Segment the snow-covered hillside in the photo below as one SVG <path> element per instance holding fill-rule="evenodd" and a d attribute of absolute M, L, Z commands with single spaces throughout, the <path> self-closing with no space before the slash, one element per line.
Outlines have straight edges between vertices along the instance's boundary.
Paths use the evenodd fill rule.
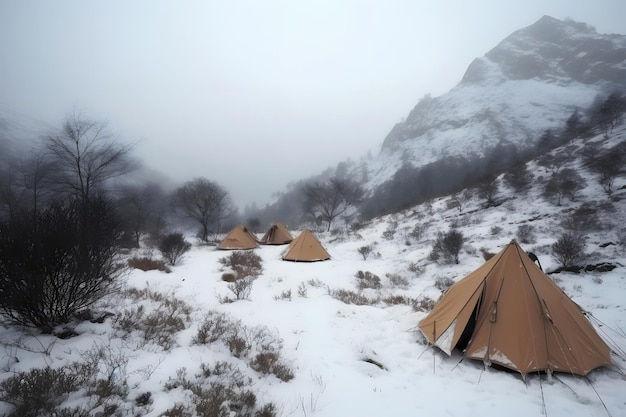
<path fill-rule="evenodd" d="M 254 281 L 249 299 L 226 303 L 219 302 L 233 296 L 222 276 L 221 260 L 230 253 L 196 244 L 170 272 L 131 270 L 124 281 L 125 293 L 108 299 L 99 307 L 113 314 L 100 323 L 82 322 L 71 329 L 79 335 L 64 339 L 8 327 L 0 330 L 4 353 L 0 363 L 1 381 L 34 368 L 61 368 L 75 361 L 96 363 L 101 378 L 100 388 L 87 395 L 83 390 L 63 399 L 65 407 L 82 407 L 91 413 L 73 415 L 122 415 L 173 416 L 198 415 L 209 404 L 198 399 L 199 386 L 208 387 L 235 377 L 256 396 L 257 408 L 272 402 L 277 416 L 476 416 L 619 416 L 626 410 L 626 358 L 622 355 L 626 349 L 626 241 L 625 177 L 618 177 L 612 199 L 603 192 L 595 176 L 580 167 L 579 157 L 566 163 L 579 169 L 588 182 L 575 201 L 564 199 L 561 207 L 543 199 L 540 180 L 525 193 L 516 193 L 500 184 L 499 196 L 505 203 L 487 209 L 476 195 L 464 202 L 461 210 L 451 206 L 447 196 L 393 215 L 377 218 L 343 234 L 317 234 L 333 259 L 315 263 L 284 262 L 279 258 L 284 246 L 263 246 L 253 251 L 262 258 L 263 272 Z M 601 324 L 597 329 L 615 351 L 615 366 L 595 370 L 585 378 L 568 375 L 528 375 L 525 381 L 517 374 L 486 367 L 481 363 L 463 359 L 458 351 L 449 357 L 426 344 L 416 325 L 427 313 L 429 300 L 439 299 L 445 281 L 458 281 L 485 261 L 482 253 L 496 253 L 519 234 L 519 226 L 528 225 L 532 234 L 521 247 L 538 255 L 545 270 L 558 268 L 549 248 L 564 230 L 563 221 L 586 202 L 596 209 L 598 227 L 583 232 L 589 264 L 609 262 L 617 267 L 609 272 L 558 273 L 550 276 L 577 303 Z M 294 378 L 282 380 L 271 373 L 258 372 L 259 364 L 250 359 L 254 349 L 233 354 L 233 347 L 220 340 L 197 343 L 204 324 L 219 315 L 229 330 L 235 329 L 254 346 L 261 340 L 280 354 L 280 362 L 292 371 Z M 438 232 L 447 232 L 452 225 L 465 236 L 459 264 L 441 264 L 428 259 Z M 182 327 L 170 332 L 171 339 L 150 335 L 151 328 L 142 328 L 143 318 L 162 311 Z M 626 140 L 626 129 L 623 125 L 606 140 L 602 135 L 587 140 L 606 148 Z M 369 272 L 381 278 L 381 288 L 358 289 L 357 271 Z M 549 174 L 532 162 L 528 165 L 535 178 Z M 158 253 L 146 248 L 133 255 L 158 257 Z M 367 245 L 373 250 L 365 260 L 358 250 Z M 0 413 L 10 413 L 11 405 L 3 403 Z M 582 148 L 582 140 L 569 144 Z M 218 372 L 217 363 L 229 372 Z"/>
<path fill-rule="evenodd" d="M 479 155 L 501 143 L 511 143 L 521 149 L 532 146 L 547 129 L 559 130 L 575 110 L 588 108 L 598 95 L 605 95 L 616 89 L 626 90 L 626 35 L 599 35 L 594 29 L 582 23 L 560 20 L 545 16 L 534 24 L 513 33 L 483 57 L 475 59 L 469 66 L 462 81 L 448 93 L 435 98 L 425 97 L 415 107 L 403 122 L 396 124 L 383 143 L 381 153 L 366 163 L 369 179 L 366 187 L 371 190 L 390 179 L 405 161 L 418 167 L 448 156 L 466 156 L 473 153 Z M 360 166 L 354 175 L 358 178 L 364 167 Z"/>

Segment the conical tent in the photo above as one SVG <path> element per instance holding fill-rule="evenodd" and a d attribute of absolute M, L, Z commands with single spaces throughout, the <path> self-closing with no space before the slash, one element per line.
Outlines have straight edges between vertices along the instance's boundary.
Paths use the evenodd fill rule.
<path fill-rule="evenodd" d="M 282 259 L 289 261 L 309 262 L 320 261 L 330 259 L 330 256 L 315 236 L 306 228 L 302 233 L 291 242 L 283 254 Z"/>
<path fill-rule="evenodd" d="M 272 245 L 280 245 L 289 243 L 294 239 L 284 224 L 280 222 L 276 222 L 270 227 L 263 237 L 260 242 L 263 244 Z"/>
<path fill-rule="evenodd" d="M 513 240 L 505 249 L 451 287 L 427 317 L 419 323 L 420 330 L 429 341 L 449 354 L 458 345 L 461 349 L 469 336 L 464 352 L 465 357 L 483 361 L 488 365 L 494 363 L 524 374 L 537 371 L 556 371 L 584 375 L 596 368 L 611 364 L 610 349 L 586 318 L 582 309 L 565 294 L 528 256 Z"/>
<path fill-rule="evenodd" d="M 242 225 L 239 225 L 232 229 L 229 233 L 216 248 L 224 250 L 236 250 L 253 249 L 259 246 L 257 242 L 257 238 Z"/>

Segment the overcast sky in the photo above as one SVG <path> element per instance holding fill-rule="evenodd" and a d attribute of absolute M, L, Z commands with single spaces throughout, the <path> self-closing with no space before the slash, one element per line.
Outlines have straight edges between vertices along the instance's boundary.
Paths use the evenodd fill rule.
<path fill-rule="evenodd" d="M 147 164 L 182 182 L 201 175 L 224 185 L 239 206 L 255 201 L 261 205 L 290 182 L 315 174 L 348 158 L 357 160 L 368 152 L 377 153 L 387 133 L 426 93 L 439 97 L 458 84 L 471 60 L 483 55 L 514 31 L 532 24 L 544 15 L 586 22 L 602 33 L 626 33 L 626 0 L 528 0 L 524 1 L 418 0 L 336 0 L 110 1 L 62 1 L 0 0 L 0 104 L 5 108 L 59 126 L 66 115 L 77 109 L 89 118 L 108 121 L 111 130 L 128 142 L 136 143 L 135 154 Z"/>

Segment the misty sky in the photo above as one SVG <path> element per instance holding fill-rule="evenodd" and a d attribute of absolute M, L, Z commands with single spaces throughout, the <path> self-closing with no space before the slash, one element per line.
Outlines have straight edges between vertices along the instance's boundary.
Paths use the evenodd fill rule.
<path fill-rule="evenodd" d="M 66 115 L 77 109 L 89 118 L 108 121 L 111 129 L 124 140 L 135 144 L 135 156 L 180 182 L 201 175 L 224 185 L 239 206 L 255 201 L 262 205 L 290 182 L 318 173 L 348 158 L 357 160 L 368 152 L 377 153 L 387 133 L 427 93 L 437 97 L 458 84 L 471 60 L 486 53 L 512 32 L 532 24 L 544 15 L 586 22 L 602 33 L 626 33 L 626 0 L 530 0 L 522 2 L 454 0 L 408 0 L 352 1 L 334 0 L 166 1 L 0 0 L 0 107 L 59 126 Z"/>

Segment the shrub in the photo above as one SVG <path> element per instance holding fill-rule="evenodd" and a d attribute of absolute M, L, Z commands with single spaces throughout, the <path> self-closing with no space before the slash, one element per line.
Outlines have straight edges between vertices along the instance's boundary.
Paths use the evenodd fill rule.
<path fill-rule="evenodd" d="M 554 258 L 563 268 L 567 268 L 573 266 L 578 262 L 583 261 L 585 257 L 585 252 L 586 244 L 584 240 L 581 236 L 565 233 L 551 246 Z"/>
<path fill-rule="evenodd" d="M 529 244 L 535 242 L 535 235 L 534 226 L 527 224 L 523 224 L 518 226 L 517 232 L 517 236 L 518 240 L 522 243 Z"/>
<path fill-rule="evenodd" d="M 365 305 L 372 305 L 377 303 L 379 301 L 376 299 L 370 299 L 360 294 L 353 291 L 342 289 L 331 291 L 331 297 L 339 300 L 346 304 Z"/>
<path fill-rule="evenodd" d="M 164 415 L 171 416 L 178 416 L 197 415 L 203 417 L 214 417 L 228 416 L 241 417 L 254 415 L 256 404 L 256 395 L 248 388 L 253 384 L 251 380 L 232 364 L 225 362 L 218 362 L 213 366 L 201 363 L 201 373 L 197 375 L 193 379 L 189 379 L 184 368 L 177 371 L 177 377 L 166 384 L 166 390 L 171 390 L 180 387 L 190 391 L 190 401 L 185 404 L 178 403 L 174 408 L 168 410 Z"/>
<path fill-rule="evenodd" d="M 395 221 L 390 221 L 388 225 L 386 230 L 383 232 L 382 237 L 387 240 L 393 240 L 396 231 L 399 224 Z"/>
<path fill-rule="evenodd" d="M 306 286 L 304 283 L 300 283 L 297 290 L 298 294 L 298 296 L 305 298 L 307 297 L 307 295 L 308 291 Z"/>
<path fill-rule="evenodd" d="M 453 263 L 458 264 L 459 262 L 458 256 L 461 248 L 464 242 L 464 237 L 462 233 L 452 228 L 448 233 L 439 232 L 431 253 L 428 258 L 437 262 L 442 256 L 446 263 Z"/>
<path fill-rule="evenodd" d="M 282 340 L 266 327 L 255 327 L 251 328 L 244 325 L 238 320 L 231 319 L 225 314 L 212 311 L 207 316 L 199 328 L 197 334 L 192 339 L 192 344 L 209 344 L 221 341 L 228 348 L 232 355 L 246 361 L 256 371 L 265 374 L 273 374 L 283 381 L 287 381 L 293 377 L 291 370 L 280 361 L 280 353 L 282 349 Z"/>
<path fill-rule="evenodd" d="M 454 280 L 448 277 L 436 277 L 434 286 L 441 291 L 444 292 L 449 288 L 455 283 Z"/>
<path fill-rule="evenodd" d="M 436 304 L 435 300 L 427 296 L 423 296 L 422 298 L 416 299 L 412 306 L 414 311 L 420 311 L 427 312 L 432 310 Z"/>
<path fill-rule="evenodd" d="M 156 260 L 149 257 L 145 257 L 137 258 L 139 257 L 134 257 L 128 260 L 128 265 L 132 268 L 143 270 L 143 271 L 158 270 L 168 273 L 172 271 L 165 265 L 165 263 L 161 260 Z"/>
<path fill-rule="evenodd" d="M 191 244 L 187 242 L 182 233 L 170 233 L 161 238 L 159 242 L 158 248 L 162 255 L 170 265 L 174 266 L 179 261 L 183 254 L 191 248 Z"/>
<path fill-rule="evenodd" d="M 263 270 L 262 267 L 262 257 L 251 251 L 234 251 L 227 257 L 219 259 L 219 262 L 226 267 L 229 267 L 235 274 L 237 280 L 249 277 L 255 277 L 261 274 Z"/>
<path fill-rule="evenodd" d="M 492 226 L 490 230 L 491 235 L 495 236 L 499 235 L 502 231 L 503 230 L 502 227 L 498 226 Z"/>
<path fill-rule="evenodd" d="M 160 346 L 165 350 L 169 350 L 175 345 L 177 332 L 184 330 L 190 321 L 191 307 L 183 301 L 174 297 L 167 297 L 160 293 L 146 289 L 142 290 L 131 289 L 126 292 L 127 296 L 135 300 L 136 305 L 123 311 L 113 320 L 113 327 L 127 334 L 137 330 L 142 337 L 143 344 L 154 343 Z M 150 313 L 146 313 L 147 310 L 142 303 L 136 303 L 140 300 L 157 302 L 157 306 L 149 308 Z"/>
<path fill-rule="evenodd" d="M 585 179 L 573 169 L 566 168 L 551 177 L 544 187 L 543 194 L 546 198 L 552 199 L 556 205 L 561 206 L 561 201 L 564 196 L 568 197 L 570 201 L 574 201 L 579 191 L 583 189 L 586 185 Z"/>
<path fill-rule="evenodd" d="M 274 296 L 274 300 L 286 300 L 291 301 L 292 299 L 292 293 L 291 289 L 290 289 L 286 291 L 282 291 L 280 295 L 276 296 Z"/>
<path fill-rule="evenodd" d="M 423 274 L 424 272 L 424 267 L 419 264 L 416 262 L 410 262 L 408 266 L 408 270 L 414 274 L 417 277 Z"/>
<path fill-rule="evenodd" d="M 482 255 L 484 260 L 486 261 L 492 258 L 495 254 L 491 252 L 490 252 L 485 248 L 480 248 L 480 251 Z"/>
<path fill-rule="evenodd" d="M 48 367 L 39 369 L 35 368 L 27 372 L 19 372 L 0 383 L 0 399 L 14 406 L 12 416 L 26 416 L 53 415 L 55 410 L 66 400 L 69 394 L 80 389 L 81 385 L 85 382 L 78 373 L 71 372 L 70 368 L 54 369 Z"/>
<path fill-rule="evenodd" d="M 533 180 L 533 175 L 528 168 L 526 164 L 514 167 L 507 172 L 503 176 L 503 182 L 508 186 L 519 192 L 529 188 Z"/>
<path fill-rule="evenodd" d="M 401 288 L 405 288 L 409 286 L 409 282 L 408 279 L 401 275 L 396 273 L 389 273 L 385 275 L 389 281 L 389 282 L 392 287 Z"/>
<path fill-rule="evenodd" d="M 116 290 L 118 280 L 126 266 L 118 262 L 117 233 L 119 223 L 110 204 L 102 199 L 85 202 L 73 201 L 69 203 L 53 205 L 45 211 L 14 216 L 11 220 L 0 221 L 0 312 L 8 321 L 20 325 L 33 326 L 50 333 L 54 327 L 74 319 L 74 314 L 91 306 L 103 297 Z"/>
<path fill-rule="evenodd" d="M 428 228 L 428 225 L 423 223 L 417 223 L 413 228 L 409 234 L 409 237 L 417 241 L 421 239 Z"/>
<path fill-rule="evenodd" d="M 572 232 L 577 233 L 588 231 L 596 231 L 602 229 L 602 225 L 598 217 L 597 208 L 587 203 L 585 203 L 571 213 L 571 215 L 564 219 L 561 224 L 564 228 Z"/>
<path fill-rule="evenodd" d="M 368 288 L 377 289 L 381 288 L 381 282 L 380 278 L 376 275 L 368 271 L 362 272 L 364 271 L 358 271 L 355 275 L 357 279 L 357 287 L 361 290 Z"/>
<path fill-rule="evenodd" d="M 371 245 L 367 245 L 365 246 L 359 247 L 358 250 L 359 254 L 363 257 L 363 260 L 366 260 L 370 253 L 371 253 L 372 249 Z"/>
<path fill-rule="evenodd" d="M 228 284 L 227 286 L 230 291 L 232 291 L 236 298 L 236 300 L 243 300 L 248 299 L 251 293 L 254 280 L 254 278 L 250 277 L 245 277 L 247 278 L 238 279 L 234 282 Z"/>
<path fill-rule="evenodd" d="M 240 325 L 240 323 L 228 318 L 225 313 L 219 313 L 215 311 L 210 311 L 198 329 L 197 334 L 192 339 L 192 344 L 209 344 L 224 339 L 233 327 Z"/>

